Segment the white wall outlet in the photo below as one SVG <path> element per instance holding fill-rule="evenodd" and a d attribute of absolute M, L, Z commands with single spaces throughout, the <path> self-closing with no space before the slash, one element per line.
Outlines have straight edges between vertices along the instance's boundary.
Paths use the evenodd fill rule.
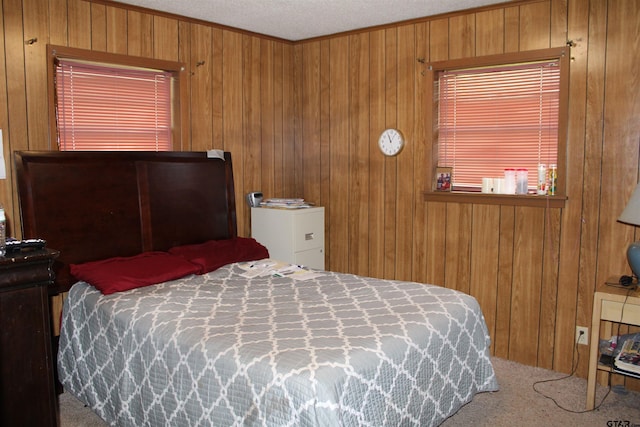
<path fill-rule="evenodd" d="M 588 345 L 588 329 L 587 327 L 577 326 L 576 329 L 576 343 L 579 344 L 584 345 Z"/>

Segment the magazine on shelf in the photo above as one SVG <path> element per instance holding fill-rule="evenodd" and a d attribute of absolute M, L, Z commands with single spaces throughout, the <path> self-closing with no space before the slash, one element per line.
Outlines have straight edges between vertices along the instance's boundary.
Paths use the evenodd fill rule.
<path fill-rule="evenodd" d="M 613 367 L 612 372 L 629 376 L 640 379 L 640 373 L 638 373 L 636 372 L 623 370 L 615 367 Z"/>
<path fill-rule="evenodd" d="M 618 355 L 616 356 L 614 364 L 616 369 L 637 374 L 640 374 L 640 336 L 637 335 L 632 338 L 627 339 L 624 343 Z"/>

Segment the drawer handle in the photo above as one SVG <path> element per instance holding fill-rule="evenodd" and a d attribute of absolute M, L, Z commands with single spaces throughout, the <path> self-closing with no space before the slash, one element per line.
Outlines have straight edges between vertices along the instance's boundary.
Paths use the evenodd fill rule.
<path fill-rule="evenodd" d="M 306 233 L 305 236 L 305 240 L 313 240 L 314 238 L 314 233 Z"/>

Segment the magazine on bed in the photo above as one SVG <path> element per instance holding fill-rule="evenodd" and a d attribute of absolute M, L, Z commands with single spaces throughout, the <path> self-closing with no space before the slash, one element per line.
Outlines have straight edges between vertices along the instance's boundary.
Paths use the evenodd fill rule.
<path fill-rule="evenodd" d="M 640 374 L 640 335 L 636 335 L 632 338 L 630 338 L 625 341 L 619 354 L 616 356 L 614 364 L 617 369 L 637 374 Z"/>

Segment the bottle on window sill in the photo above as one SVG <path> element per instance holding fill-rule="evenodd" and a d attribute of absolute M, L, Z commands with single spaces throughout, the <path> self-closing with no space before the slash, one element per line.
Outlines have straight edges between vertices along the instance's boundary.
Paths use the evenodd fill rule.
<path fill-rule="evenodd" d="M 528 170 L 523 168 L 516 169 L 516 194 L 527 194 L 528 190 Z"/>

